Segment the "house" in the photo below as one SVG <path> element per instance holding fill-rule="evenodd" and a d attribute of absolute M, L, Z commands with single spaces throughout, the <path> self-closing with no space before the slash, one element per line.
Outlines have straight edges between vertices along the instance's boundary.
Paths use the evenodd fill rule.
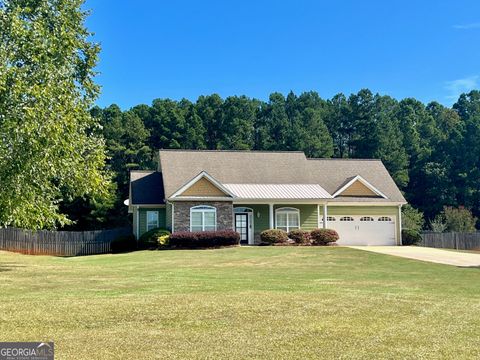
<path fill-rule="evenodd" d="M 401 207 L 406 201 L 381 161 L 357 159 L 308 159 L 303 152 L 232 151 L 159 150 L 158 171 L 131 171 L 130 178 L 129 210 L 133 215 L 134 232 L 137 238 L 150 229 L 160 227 L 175 231 L 199 231 L 233 229 L 240 233 L 242 244 L 258 244 L 262 230 L 275 228 L 287 231 L 294 229 L 332 228 L 339 232 L 339 245 L 401 245 Z"/>

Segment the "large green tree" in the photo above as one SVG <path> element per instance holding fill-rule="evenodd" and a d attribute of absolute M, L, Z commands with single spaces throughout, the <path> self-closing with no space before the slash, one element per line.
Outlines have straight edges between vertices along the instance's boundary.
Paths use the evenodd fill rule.
<path fill-rule="evenodd" d="M 89 111 L 100 89 L 94 82 L 94 70 L 100 46 L 89 41 L 90 34 L 84 24 L 87 13 L 81 9 L 83 0 L 5 0 L 0 3 L 0 139 L 0 224 L 31 228 L 52 228 L 69 223 L 69 217 L 59 211 L 59 203 L 83 196 L 100 198 L 108 193 L 109 183 L 107 174 L 103 171 L 105 159 L 104 146 L 96 120 L 91 116 Z"/>

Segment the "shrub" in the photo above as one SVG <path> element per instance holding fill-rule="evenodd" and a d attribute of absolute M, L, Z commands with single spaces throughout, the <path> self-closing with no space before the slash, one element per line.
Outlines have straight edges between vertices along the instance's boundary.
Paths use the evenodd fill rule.
<path fill-rule="evenodd" d="M 283 230 L 277 229 L 270 229 L 262 232 L 261 232 L 260 236 L 262 243 L 269 244 L 282 243 L 286 243 L 288 240 L 287 232 Z"/>
<path fill-rule="evenodd" d="M 403 229 L 402 232 L 402 245 L 406 246 L 415 245 L 421 242 L 422 240 L 420 233 L 417 231 L 409 229 Z"/>
<path fill-rule="evenodd" d="M 336 242 L 339 238 L 338 234 L 335 230 L 331 229 L 316 229 L 311 232 L 312 243 L 315 245 L 327 245 L 327 244 Z"/>
<path fill-rule="evenodd" d="M 298 244 L 310 244 L 311 240 L 311 236 L 309 231 L 301 230 L 302 229 L 298 229 L 296 230 L 292 230 L 288 233 L 288 237 L 293 240 Z"/>
<path fill-rule="evenodd" d="M 419 232 L 420 232 L 423 227 L 424 223 L 424 216 L 422 212 L 418 210 L 407 204 L 402 209 L 402 228 L 407 229 L 413 230 Z"/>
<path fill-rule="evenodd" d="M 446 226 L 449 231 L 460 232 L 475 232 L 475 227 L 476 219 L 469 210 L 463 207 L 456 208 L 450 207 L 445 207 L 442 213 L 445 219 Z"/>
<path fill-rule="evenodd" d="M 148 249 L 146 250 L 157 249 L 159 246 L 159 238 L 164 236 L 166 235 L 170 235 L 170 232 L 168 230 L 159 228 L 155 228 L 143 234 L 140 238 L 138 242 L 138 245 L 139 249 Z"/>
<path fill-rule="evenodd" d="M 430 221 L 430 227 L 433 232 L 440 233 L 444 233 L 447 228 L 447 224 L 446 224 L 444 216 L 442 214 L 438 214 L 434 219 Z"/>
<path fill-rule="evenodd" d="M 240 242 L 240 237 L 238 233 L 232 230 L 222 230 L 218 231 L 192 232 L 183 231 L 170 234 L 169 243 L 171 247 L 180 248 L 188 248 L 192 249 L 199 248 L 204 248 L 228 246 L 238 245 Z"/>
<path fill-rule="evenodd" d="M 136 250 L 137 246 L 137 243 L 135 238 L 133 234 L 132 235 L 122 236 L 119 237 L 112 241 L 110 245 L 111 247 L 111 252 L 114 253 L 119 253 L 132 251 Z"/>
<path fill-rule="evenodd" d="M 158 248 L 168 248 L 170 244 L 169 245 L 169 241 L 170 235 L 168 234 L 164 234 L 166 235 L 159 236 L 157 240 L 157 244 Z"/>

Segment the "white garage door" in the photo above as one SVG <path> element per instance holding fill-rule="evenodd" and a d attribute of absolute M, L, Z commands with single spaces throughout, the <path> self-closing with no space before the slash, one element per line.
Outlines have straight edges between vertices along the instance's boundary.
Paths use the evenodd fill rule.
<path fill-rule="evenodd" d="M 339 240 L 337 243 L 340 245 L 396 245 L 395 232 L 395 219 L 390 216 L 366 216 L 347 216 L 343 215 L 329 217 L 328 227 L 336 230 L 339 234 Z"/>

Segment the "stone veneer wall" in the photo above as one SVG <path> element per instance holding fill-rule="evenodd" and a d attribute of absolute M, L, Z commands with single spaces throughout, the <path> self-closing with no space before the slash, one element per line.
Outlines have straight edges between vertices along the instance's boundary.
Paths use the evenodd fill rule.
<path fill-rule="evenodd" d="M 173 227 L 175 232 L 180 231 L 190 231 L 190 208 L 195 206 L 206 205 L 215 207 L 217 210 L 217 230 L 233 229 L 233 206 L 232 202 L 226 201 L 178 201 L 174 203 L 174 225 Z"/>

